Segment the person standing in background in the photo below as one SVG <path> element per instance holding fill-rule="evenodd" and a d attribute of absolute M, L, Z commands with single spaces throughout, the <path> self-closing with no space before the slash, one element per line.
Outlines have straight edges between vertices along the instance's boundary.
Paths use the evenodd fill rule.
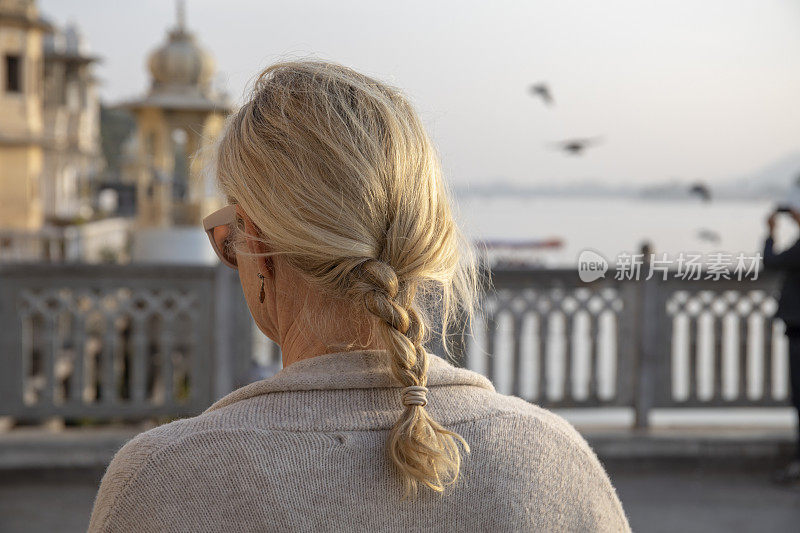
<path fill-rule="evenodd" d="M 790 463 L 776 474 L 775 481 L 782 483 L 800 483 L 800 239 L 779 254 L 774 251 L 774 239 L 777 214 L 788 213 L 800 225 L 800 212 L 796 208 L 780 207 L 771 214 L 767 221 L 769 233 L 764 246 L 763 259 L 765 269 L 780 271 L 784 274 L 777 309 L 775 316 L 785 322 L 785 331 L 789 344 L 791 399 L 798 419 L 797 440 L 794 455 Z"/>

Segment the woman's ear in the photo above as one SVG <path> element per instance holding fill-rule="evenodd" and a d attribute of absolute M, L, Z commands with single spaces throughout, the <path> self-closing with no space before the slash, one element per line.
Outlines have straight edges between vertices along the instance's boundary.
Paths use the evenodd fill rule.
<path fill-rule="evenodd" d="M 264 255 L 270 251 L 269 247 L 263 240 L 263 234 L 256 226 L 251 219 L 241 208 L 237 206 L 237 214 L 243 222 L 244 229 L 247 248 L 250 253 L 258 256 L 257 262 L 259 266 L 260 271 L 265 270 L 264 274 L 273 272 L 273 261 L 271 257 Z"/>

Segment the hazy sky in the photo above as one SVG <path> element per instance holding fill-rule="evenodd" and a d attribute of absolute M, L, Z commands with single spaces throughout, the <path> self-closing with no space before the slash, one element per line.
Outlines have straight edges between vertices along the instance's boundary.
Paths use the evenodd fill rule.
<path fill-rule="evenodd" d="M 411 0 L 222 1 L 187 0 L 188 26 L 215 57 L 222 82 L 236 101 L 241 101 L 246 85 L 261 68 L 276 60 L 310 56 L 338 61 L 402 87 L 413 97 L 440 149 L 447 175 L 458 184 L 478 184 L 498 180 L 537 184 L 559 184 L 590 179 L 615 183 L 644 183 L 673 178 L 719 180 L 750 174 L 786 155 L 800 151 L 800 3 L 794 0 L 536 1 Z M 93 51 L 104 58 L 96 70 L 104 99 L 112 103 L 147 90 L 146 54 L 164 40 L 166 30 L 175 24 L 174 3 L 167 0 L 39 0 L 42 13 L 60 25 L 73 20 L 81 26 Z M 604 143 L 578 158 L 564 156 L 547 144 L 564 138 L 603 135 Z M 530 83 L 546 79 L 555 94 L 556 106 L 548 109 L 526 92 Z"/>

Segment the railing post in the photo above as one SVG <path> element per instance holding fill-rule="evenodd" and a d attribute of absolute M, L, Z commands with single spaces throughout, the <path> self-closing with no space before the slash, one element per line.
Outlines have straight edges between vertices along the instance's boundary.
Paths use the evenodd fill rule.
<path fill-rule="evenodd" d="M 252 357 L 252 319 L 250 315 L 235 272 L 221 265 L 216 268 L 213 277 L 215 300 L 213 313 L 214 319 L 214 346 L 213 361 L 214 375 L 213 390 L 215 398 L 220 398 L 246 382 Z"/>
<path fill-rule="evenodd" d="M 0 332 L 0 416 L 4 413 L 12 412 L 22 404 L 23 392 L 23 378 L 22 365 L 20 319 L 18 313 L 18 305 L 14 288 L 16 284 L 14 279 L 10 279 L 6 272 L 0 265 L 0 323 L 4 324 Z"/>
<path fill-rule="evenodd" d="M 635 412 L 635 420 L 634 424 L 637 429 L 646 429 L 649 425 L 649 414 L 655 402 L 656 396 L 656 376 L 658 365 L 657 359 L 659 355 L 658 344 L 661 340 L 660 332 L 662 315 L 660 307 L 660 293 L 661 283 L 659 278 L 654 277 L 649 280 L 631 281 L 637 284 L 639 297 L 636 311 L 638 320 L 636 351 L 634 408 Z"/>

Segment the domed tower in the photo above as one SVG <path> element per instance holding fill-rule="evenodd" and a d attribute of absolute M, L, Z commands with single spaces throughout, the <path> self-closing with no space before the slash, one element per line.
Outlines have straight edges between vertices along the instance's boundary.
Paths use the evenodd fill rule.
<path fill-rule="evenodd" d="M 151 82 L 149 92 L 142 98 L 122 105 L 134 113 L 137 125 L 138 164 L 136 171 L 138 227 L 195 226 L 199 224 L 202 216 L 219 203 L 210 177 L 204 177 L 207 148 L 220 131 L 230 106 L 225 96 L 217 93 L 212 85 L 215 68 L 213 58 L 198 42 L 194 35 L 186 28 L 184 3 L 177 1 L 177 25 L 167 32 L 167 40 L 150 54 L 148 60 Z"/>
<path fill-rule="evenodd" d="M 183 19 L 179 18 L 177 28 L 168 32 L 168 41 L 151 53 L 148 64 L 152 79 L 152 92 L 169 92 L 183 94 L 191 92 L 206 95 L 210 93 L 210 83 L 214 70 L 214 61 L 210 54 L 199 45 L 193 35 L 186 31 Z M 182 11 L 179 3 L 179 17 L 183 17 Z"/>

